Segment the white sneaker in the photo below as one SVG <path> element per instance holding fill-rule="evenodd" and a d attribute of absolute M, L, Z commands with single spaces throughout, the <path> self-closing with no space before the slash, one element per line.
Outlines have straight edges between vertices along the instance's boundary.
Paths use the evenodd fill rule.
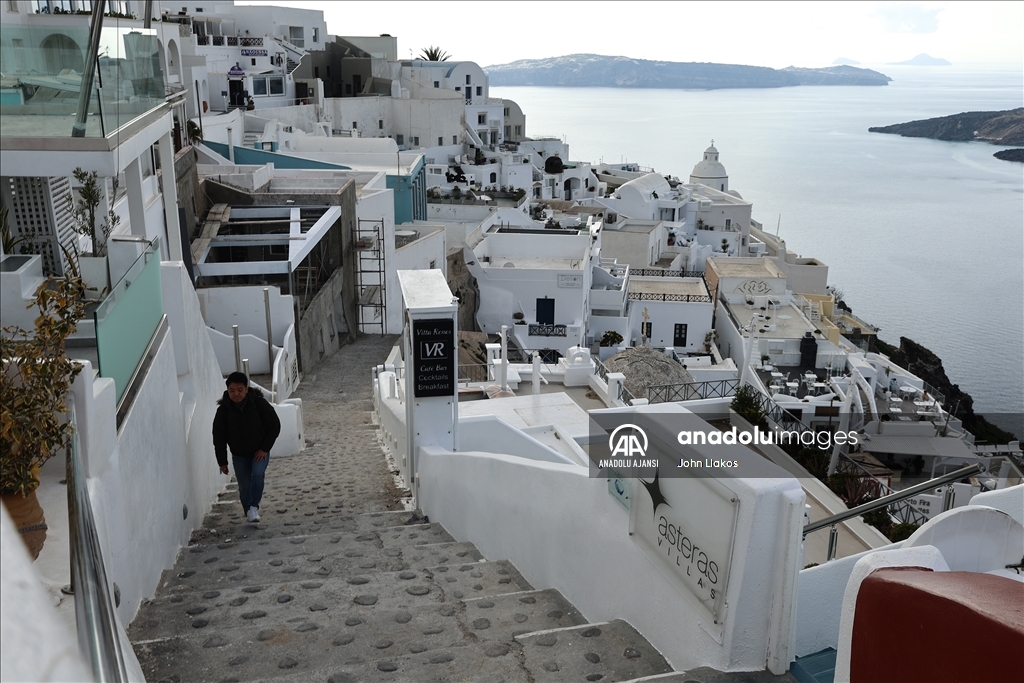
<path fill-rule="evenodd" d="M 250 507 L 247 513 L 247 521 L 251 523 L 256 523 L 260 521 L 260 518 L 258 510 L 256 507 Z"/>

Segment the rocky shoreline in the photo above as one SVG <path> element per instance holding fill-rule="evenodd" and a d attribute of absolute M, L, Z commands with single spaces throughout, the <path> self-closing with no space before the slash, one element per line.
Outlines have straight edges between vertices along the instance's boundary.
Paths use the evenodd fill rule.
<path fill-rule="evenodd" d="M 974 411 L 972 396 L 950 381 L 946 374 L 941 360 L 934 352 L 906 337 L 901 337 L 898 348 L 878 339 L 874 340 L 877 350 L 886 355 L 895 363 L 909 370 L 941 392 L 945 398 L 945 409 L 952 411 L 956 417 L 962 420 L 964 427 L 974 435 L 978 443 L 1005 444 L 1016 439 L 1015 435 L 996 426 Z"/>
<path fill-rule="evenodd" d="M 968 112 L 953 115 L 884 126 L 870 127 L 868 132 L 896 134 L 906 137 L 920 137 L 948 141 L 981 141 L 1002 145 L 1024 145 L 1024 107 L 1011 110 Z M 997 158 L 1006 158 L 996 153 Z"/>

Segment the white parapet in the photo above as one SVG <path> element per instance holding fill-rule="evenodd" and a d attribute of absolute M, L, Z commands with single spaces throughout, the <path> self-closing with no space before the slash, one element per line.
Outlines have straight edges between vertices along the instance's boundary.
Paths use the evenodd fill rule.
<path fill-rule="evenodd" d="M 587 467 L 553 461 L 546 449 L 529 450 L 527 441 L 520 439 L 516 454 L 424 447 L 419 450 L 419 503 L 425 514 L 442 523 L 460 541 L 473 541 L 485 556 L 508 558 L 537 589 L 558 588 L 591 622 L 623 618 L 640 631 L 678 670 L 706 666 L 725 671 L 769 669 L 777 673 L 785 671 L 792 657 L 796 579 L 800 560 L 800 540 L 804 495 L 797 480 L 742 446 L 715 446 L 715 459 L 739 458 L 750 477 L 660 477 L 654 481 L 633 479 L 629 512 L 609 491 L 607 476 L 591 477 Z M 708 425 L 676 404 L 613 410 L 620 418 L 686 420 L 686 424 Z"/>

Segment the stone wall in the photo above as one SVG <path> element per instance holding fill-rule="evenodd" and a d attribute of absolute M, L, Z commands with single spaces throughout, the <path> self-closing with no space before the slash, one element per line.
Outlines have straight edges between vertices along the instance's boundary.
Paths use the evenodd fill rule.
<path fill-rule="evenodd" d="M 352 340 L 351 327 L 346 324 L 342 307 L 344 275 L 344 268 L 335 271 L 302 313 L 297 326 L 297 343 L 300 367 L 303 373 L 308 373 L 322 361 L 335 353 L 342 344 Z"/>
<path fill-rule="evenodd" d="M 175 157 L 174 166 L 178 202 L 178 206 L 184 209 L 189 240 L 195 238 L 197 230 L 200 225 L 199 216 L 205 215 L 207 207 L 200 191 L 200 185 L 196 167 L 196 155 L 190 146 L 182 149 Z"/>

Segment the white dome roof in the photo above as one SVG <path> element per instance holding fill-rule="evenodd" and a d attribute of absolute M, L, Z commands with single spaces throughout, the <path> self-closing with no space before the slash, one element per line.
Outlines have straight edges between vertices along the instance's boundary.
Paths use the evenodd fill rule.
<path fill-rule="evenodd" d="M 704 152 L 703 159 L 695 165 L 691 173 L 691 182 L 704 179 L 709 180 L 727 179 L 728 175 L 724 166 L 719 161 L 719 153 L 712 140 L 712 144 Z"/>
<path fill-rule="evenodd" d="M 671 188 L 666 179 L 662 176 L 656 173 L 649 173 L 629 181 L 619 188 L 620 194 L 623 189 L 635 189 L 646 200 L 651 199 L 653 194 L 658 193 L 660 198 L 668 198 Z"/>

